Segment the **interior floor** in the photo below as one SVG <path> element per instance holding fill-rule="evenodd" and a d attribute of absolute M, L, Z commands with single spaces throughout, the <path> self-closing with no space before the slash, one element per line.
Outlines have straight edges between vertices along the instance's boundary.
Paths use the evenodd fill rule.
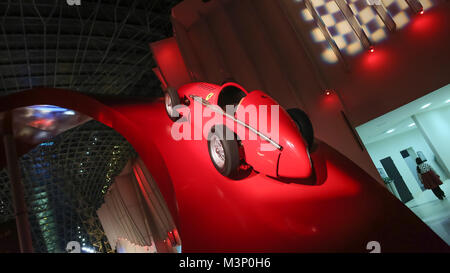
<path fill-rule="evenodd" d="M 410 201 L 406 203 L 408 207 L 449 245 L 450 245 L 450 179 L 447 179 L 441 186 L 441 188 L 445 193 L 447 197 L 443 200 L 439 200 L 434 195 L 431 190 L 427 190 L 417 197 Z"/>

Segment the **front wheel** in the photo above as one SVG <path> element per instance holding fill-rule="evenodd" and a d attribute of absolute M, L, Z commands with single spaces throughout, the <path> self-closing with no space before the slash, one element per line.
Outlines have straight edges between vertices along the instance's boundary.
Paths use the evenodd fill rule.
<path fill-rule="evenodd" d="M 217 125 L 211 129 L 208 138 L 208 149 L 211 160 L 215 168 L 223 175 L 230 178 L 234 178 L 238 176 L 239 172 L 240 162 L 239 150 L 239 146 L 238 142 L 234 133 L 226 127 L 222 125 Z"/>
<path fill-rule="evenodd" d="M 300 109 L 296 108 L 292 108 L 287 110 L 288 113 L 295 122 L 299 128 L 300 131 L 303 137 L 307 143 L 309 149 L 311 149 L 313 145 L 314 141 L 314 136 L 313 127 L 311 122 L 308 116 L 305 112 Z"/>
<path fill-rule="evenodd" d="M 180 116 L 180 114 L 175 110 L 175 106 L 180 105 L 180 99 L 178 93 L 175 88 L 169 87 L 165 90 L 164 95 L 165 108 L 167 113 L 169 117 L 172 121 L 177 121 Z"/>

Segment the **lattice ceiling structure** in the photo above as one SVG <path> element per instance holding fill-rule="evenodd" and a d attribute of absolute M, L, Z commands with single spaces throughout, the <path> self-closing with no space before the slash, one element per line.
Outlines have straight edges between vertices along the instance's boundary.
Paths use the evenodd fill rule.
<path fill-rule="evenodd" d="M 132 147 L 122 136 L 112 129 L 96 121 L 91 121 L 63 133 L 51 140 L 43 143 L 21 157 L 20 162 L 30 222 L 32 229 L 33 245 L 36 252 L 47 252 L 64 251 L 66 244 L 70 241 L 80 241 L 99 250 L 103 248 L 100 242 L 104 239 L 102 230 L 96 217 L 96 210 L 100 207 L 104 196 L 114 177 L 120 173 L 130 158 L 135 158 L 136 154 Z M 11 203 L 10 184 L 6 170 L 2 170 L 0 174 L 0 221 L 4 222 L 14 218 L 13 208 Z"/>
<path fill-rule="evenodd" d="M 81 0 L 81 6 L 70 6 L 64 0 L 0 0 L 0 91 L 2 95 L 39 86 L 46 86 L 71 89 L 90 94 L 113 95 L 148 96 L 158 91 L 158 82 L 151 70 L 154 61 L 149 50 L 149 43 L 171 35 L 170 10 L 179 0 Z"/>
<path fill-rule="evenodd" d="M 160 84 L 152 71 L 154 64 L 148 43 L 171 36 L 170 11 L 180 0 L 81 0 L 81 6 L 69 6 L 65 0 L 0 0 L 0 96 L 42 86 L 68 89 L 92 95 L 139 97 L 153 97 L 161 95 Z M 38 146 L 20 158 L 20 162 L 33 239 L 33 245 L 36 252 L 63 252 L 68 241 L 79 241 L 100 251 L 107 251 L 108 247 L 95 212 L 100 205 L 112 180 L 123 168 L 128 160 L 137 155 L 129 143 L 115 131 L 95 121 L 91 121 L 67 131 Z M 4 168 L 0 173 L 0 224 L 14 219 L 8 175 Z"/>

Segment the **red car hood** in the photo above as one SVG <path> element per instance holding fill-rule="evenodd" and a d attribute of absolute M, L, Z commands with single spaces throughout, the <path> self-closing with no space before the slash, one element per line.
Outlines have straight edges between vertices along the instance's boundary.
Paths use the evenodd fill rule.
<path fill-rule="evenodd" d="M 312 172 L 311 163 L 306 142 L 303 138 L 296 124 L 285 110 L 271 97 L 261 91 L 252 91 L 245 97 L 241 101 L 235 113 L 236 118 L 251 126 L 281 146 L 281 149 L 278 149 L 267 141 L 261 139 L 261 150 L 266 152 L 269 148 L 273 153 L 277 153 L 276 149 L 281 151 L 278 159 L 276 175 L 280 177 L 293 178 L 305 178 L 310 176 Z"/>

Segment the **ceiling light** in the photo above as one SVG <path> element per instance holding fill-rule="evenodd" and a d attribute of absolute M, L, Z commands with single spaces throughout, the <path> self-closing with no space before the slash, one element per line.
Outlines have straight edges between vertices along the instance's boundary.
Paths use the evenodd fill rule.
<path fill-rule="evenodd" d="M 71 110 L 67 110 L 69 111 L 65 111 L 64 114 L 67 115 L 75 115 L 75 112 Z"/>
<path fill-rule="evenodd" d="M 450 103 L 450 99 L 448 99 L 444 102 L 446 103 Z"/>
<path fill-rule="evenodd" d="M 408 127 L 412 127 L 415 126 L 415 123 L 412 123 L 408 125 Z"/>
<path fill-rule="evenodd" d="M 386 130 L 386 134 L 389 134 L 395 131 L 395 129 L 391 129 L 387 131 Z"/>
<path fill-rule="evenodd" d="M 87 247 L 82 247 L 82 251 L 89 253 L 95 253 L 95 249 Z"/>
<path fill-rule="evenodd" d="M 332 94 L 332 90 L 330 89 L 326 89 L 325 88 L 324 93 L 326 96 L 330 96 Z"/>
<path fill-rule="evenodd" d="M 431 104 L 432 103 L 428 103 L 424 105 L 420 108 L 423 109 L 424 109 L 430 106 Z"/>

